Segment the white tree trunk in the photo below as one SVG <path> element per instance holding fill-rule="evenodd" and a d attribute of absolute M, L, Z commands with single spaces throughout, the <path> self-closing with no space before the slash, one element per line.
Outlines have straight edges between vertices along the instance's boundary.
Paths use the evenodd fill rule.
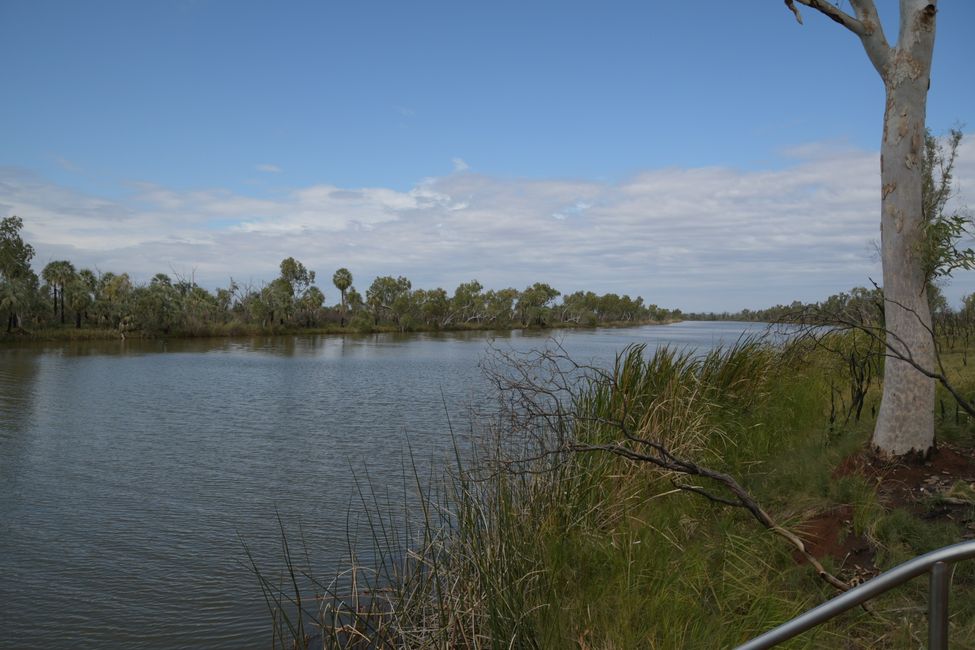
<path fill-rule="evenodd" d="M 926 103 L 935 31 L 934 4 L 921 0 L 902 0 L 900 37 L 883 73 L 887 97 L 881 153 L 882 205 L 881 223 L 883 278 L 887 338 L 896 353 L 910 358 L 921 367 L 934 371 L 936 363 L 931 318 L 920 250 L 923 235 L 922 188 Z M 883 394 L 872 443 L 883 455 L 928 454 L 934 445 L 934 416 L 935 382 L 920 373 L 907 361 L 888 356 L 884 370 Z"/>
<path fill-rule="evenodd" d="M 796 2 L 814 9 L 858 35 L 869 59 L 883 79 L 886 90 L 886 106 L 881 154 L 882 200 L 881 218 L 883 283 L 887 340 L 892 350 L 885 363 L 883 393 L 872 444 L 882 455 L 899 456 L 914 453 L 927 455 L 933 447 L 935 384 L 901 356 L 930 372 L 935 370 L 936 360 L 920 245 L 924 233 L 922 226 L 922 162 L 924 147 L 926 103 L 935 35 L 936 0 L 900 0 L 900 27 L 896 47 L 889 47 L 873 0 L 848 0 L 855 14 L 847 14 L 835 3 L 824 0 L 784 0 L 802 23 Z"/>

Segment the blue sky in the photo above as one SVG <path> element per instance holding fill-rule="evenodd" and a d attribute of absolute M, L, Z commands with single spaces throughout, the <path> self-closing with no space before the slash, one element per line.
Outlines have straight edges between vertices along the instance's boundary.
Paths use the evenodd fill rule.
<path fill-rule="evenodd" d="M 490 288 L 546 281 L 563 290 L 590 289 L 643 295 L 650 302 L 687 309 L 733 309 L 820 298 L 880 276 L 872 245 L 879 237 L 878 151 L 883 107 L 883 87 L 854 36 L 807 8 L 801 27 L 779 0 L 676 2 L 248 2 L 189 0 L 170 2 L 64 2 L 0 0 L 0 216 L 19 214 L 42 264 L 60 258 L 145 279 L 158 271 L 194 276 L 207 287 L 225 285 L 231 277 L 256 284 L 272 278 L 279 260 L 292 254 L 327 278 L 338 266 L 350 267 L 361 290 L 378 274 L 406 274 L 418 287 L 453 286 L 475 276 Z M 942 0 L 927 120 L 935 132 L 974 121 L 975 2 Z M 964 200 L 975 201 L 975 148 L 966 140 L 958 176 Z M 896 2 L 879 1 L 889 39 L 896 38 Z M 947 293 L 954 297 L 975 290 L 975 281 L 960 275 Z"/>

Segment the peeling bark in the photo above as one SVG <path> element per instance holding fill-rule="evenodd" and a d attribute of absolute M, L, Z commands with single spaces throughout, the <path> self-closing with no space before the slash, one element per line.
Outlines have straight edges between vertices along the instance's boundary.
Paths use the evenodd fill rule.
<path fill-rule="evenodd" d="M 817 0 L 793 0 L 822 13 L 859 37 L 867 55 L 884 82 L 886 95 L 881 154 L 881 251 L 887 339 L 895 354 L 888 356 L 885 364 L 883 394 L 872 442 L 877 451 L 885 456 L 928 455 L 934 444 L 935 381 L 918 370 L 936 368 L 935 351 L 922 261 L 919 257 L 923 235 L 922 170 L 927 92 L 929 87 L 937 13 L 936 0 L 900 0 L 900 28 L 895 48 L 888 45 L 873 0 L 849 0 L 856 16 L 850 16 L 835 5 Z M 792 1 L 787 3 L 790 8 L 798 15 Z"/>
<path fill-rule="evenodd" d="M 881 246 L 886 325 L 891 343 L 902 354 L 911 358 L 921 367 L 934 368 L 936 364 L 930 312 L 928 305 L 925 279 L 919 254 L 923 238 L 922 175 L 920 161 L 923 154 L 927 92 L 933 50 L 935 9 L 932 3 L 915 0 L 902 0 L 902 17 L 908 17 L 908 26 L 902 25 L 899 42 L 884 79 L 887 96 L 881 170 L 882 186 L 896 189 L 882 194 Z M 917 371 L 909 362 L 889 356 L 885 365 L 883 394 L 872 444 L 881 454 L 899 456 L 914 453 L 929 454 L 934 444 L 935 382 Z"/>

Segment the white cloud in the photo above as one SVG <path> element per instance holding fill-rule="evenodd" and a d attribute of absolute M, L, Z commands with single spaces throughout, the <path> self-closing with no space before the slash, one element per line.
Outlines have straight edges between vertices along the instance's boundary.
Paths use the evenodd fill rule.
<path fill-rule="evenodd" d="M 453 168 L 455 172 L 463 172 L 469 170 L 469 166 L 467 162 L 463 159 L 459 157 L 456 157 L 452 159 Z"/>
<path fill-rule="evenodd" d="M 255 168 L 259 171 L 267 173 L 281 173 L 283 170 L 276 165 L 272 164 L 265 163 L 256 165 Z"/>
<path fill-rule="evenodd" d="M 686 309 L 732 309 L 819 298 L 881 276 L 871 243 L 879 239 L 879 186 L 877 154 L 828 143 L 791 150 L 792 163 L 784 169 L 747 171 L 721 167 L 649 170 L 615 183 L 559 179 L 504 179 L 471 172 L 428 178 L 405 192 L 386 188 L 343 188 L 321 183 L 262 198 L 220 189 L 179 191 L 147 183 L 136 185 L 125 199 L 110 200 L 73 191 L 16 168 L 0 168 L 0 217 L 16 213 L 24 218 L 26 237 L 36 246 L 38 267 L 52 259 L 67 258 L 82 266 L 129 272 L 143 280 L 160 271 L 195 272 L 197 280 L 210 287 L 226 284 L 228 279 L 263 281 L 274 276 L 280 259 L 293 255 L 325 278 L 341 265 L 350 268 L 363 291 L 376 275 L 407 275 L 417 287 L 442 286 L 450 291 L 461 282 L 476 278 L 493 289 L 545 281 L 565 292 L 583 289 L 641 295 L 649 302 Z M 967 197 L 975 190 L 975 144 L 963 141 L 956 178 Z M 972 278 L 961 274 L 948 292 L 950 298 L 975 290 Z"/>

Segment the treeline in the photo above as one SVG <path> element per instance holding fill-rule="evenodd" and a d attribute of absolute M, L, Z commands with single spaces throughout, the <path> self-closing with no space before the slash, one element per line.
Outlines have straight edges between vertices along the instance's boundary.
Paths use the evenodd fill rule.
<path fill-rule="evenodd" d="M 882 289 L 876 287 L 872 288 L 856 287 L 849 292 L 842 292 L 830 296 L 823 301 L 806 303 L 799 301 L 757 310 L 744 309 L 737 312 L 713 312 L 687 313 L 682 316 L 686 320 L 736 321 L 769 322 L 794 322 L 802 319 L 803 315 L 812 314 L 820 315 L 863 314 L 866 320 L 873 318 L 882 318 L 884 300 Z M 928 302 L 935 323 L 947 326 L 968 322 L 975 323 L 975 293 L 963 297 L 961 307 L 957 309 L 952 308 L 937 285 L 928 285 Z"/>
<path fill-rule="evenodd" d="M 19 236 L 23 220 L 12 216 L 0 221 L 0 312 L 6 319 L 6 332 L 75 328 L 160 335 L 207 335 L 307 329 L 350 329 L 355 331 L 538 328 L 608 324 L 657 322 L 680 318 L 680 312 L 645 304 L 642 298 L 580 291 L 565 296 L 548 284 L 536 283 L 522 290 L 511 288 L 487 290 L 476 280 L 460 284 L 451 295 L 445 289 L 414 289 L 409 278 L 378 276 L 363 293 L 355 288 L 351 272 L 341 267 L 330 278 L 339 299 L 329 306 L 325 291 L 316 283 L 317 273 L 290 256 L 281 262 L 279 277 L 261 286 L 242 285 L 231 280 L 227 287 L 211 291 L 186 278 L 159 273 L 147 283 L 134 283 L 128 274 L 78 269 L 67 260 L 52 261 L 37 275 L 29 266 L 35 250 Z"/>
<path fill-rule="evenodd" d="M 797 300 L 787 305 L 781 304 L 762 309 L 752 310 L 747 308 L 737 312 L 705 312 L 685 314 L 684 318 L 688 320 L 766 322 L 770 323 L 794 321 L 803 314 L 829 312 L 838 314 L 859 311 L 866 313 L 874 312 L 878 304 L 883 304 L 883 295 L 881 289 L 875 288 L 854 287 L 850 292 L 842 292 L 830 296 L 823 301 L 806 303 Z"/>

